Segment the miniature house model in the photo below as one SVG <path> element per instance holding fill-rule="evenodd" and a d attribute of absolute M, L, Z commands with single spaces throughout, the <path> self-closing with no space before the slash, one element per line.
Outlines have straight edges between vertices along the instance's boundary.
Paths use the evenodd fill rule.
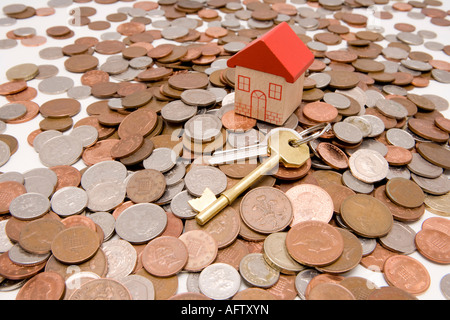
<path fill-rule="evenodd" d="M 300 104 L 302 100 L 303 86 L 305 73 L 314 60 L 314 55 L 300 39 L 285 21 L 276 27 L 252 42 L 226 62 L 230 68 L 236 67 L 235 90 L 235 112 L 246 116 L 277 125 L 282 125 Z"/>

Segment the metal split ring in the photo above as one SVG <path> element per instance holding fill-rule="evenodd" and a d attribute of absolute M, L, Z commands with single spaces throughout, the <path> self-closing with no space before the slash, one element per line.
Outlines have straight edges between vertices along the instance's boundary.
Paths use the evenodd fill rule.
<path fill-rule="evenodd" d="M 318 138 L 325 133 L 329 131 L 332 127 L 330 123 L 321 123 L 321 124 L 311 127 L 299 133 L 300 139 L 291 141 L 291 145 L 294 147 L 297 147 L 301 145 L 309 142 Z"/>

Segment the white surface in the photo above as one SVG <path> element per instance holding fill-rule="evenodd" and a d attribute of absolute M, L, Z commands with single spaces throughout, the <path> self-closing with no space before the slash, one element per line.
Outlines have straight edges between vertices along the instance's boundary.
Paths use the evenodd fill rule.
<path fill-rule="evenodd" d="M 65 40 L 55 40 L 48 37 L 48 42 L 43 46 L 32 48 L 22 46 L 19 41 L 18 47 L 0 51 L 0 83 L 8 82 L 4 73 L 11 67 L 22 63 L 47 64 L 54 64 L 60 69 L 59 76 L 69 76 L 75 81 L 75 85 L 81 85 L 80 79 L 81 75 L 67 72 L 64 68 L 65 58 L 54 60 L 44 60 L 39 57 L 39 51 L 47 47 L 58 46 L 62 47 L 73 43 L 75 39 L 84 36 L 99 36 L 105 32 L 113 31 L 121 23 L 112 23 L 111 29 L 103 31 L 90 31 L 87 26 L 70 28 L 75 31 L 75 37 Z M 97 13 L 90 21 L 105 20 L 108 14 L 116 12 L 117 8 L 132 6 L 132 2 L 119 2 L 112 5 L 100 5 L 92 1 L 86 4 L 75 4 L 71 7 L 56 9 L 56 14 L 50 17 L 34 17 L 30 19 L 20 20 L 13 26 L 0 26 L 0 39 L 5 39 L 8 31 L 27 26 L 34 27 L 39 35 L 46 35 L 46 29 L 52 26 L 61 25 L 66 25 L 69 18 L 68 12 L 71 8 L 81 6 L 89 6 L 97 8 Z M 24 124 L 8 125 L 5 134 L 14 135 L 19 141 L 19 149 L 4 166 L 0 168 L 1 172 L 14 171 L 24 172 L 36 167 L 43 167 L 39 160 L 38 155 L 27 143 L 27 137 L 30 132 L 39 128 L 39 122 L 43 118 L 39 116 L 33 120 Z M 408 18 L 406 12 L 394 12 L 394 20 L 373 20 L 385 29 L 384 34 L 398 34 L 393 25 L 399 22 L 411 23 L 417 27 L 416 31 L 425 30 L 431 30 L 437 32 L 438 38 L 425 41 L 437 41 L 447 45 L 450 32 L 448 27 L 439 27 L 431 24 L 428 17 L 422 20 L 416 20 Z M 421 262 L 427 269 L 431 277 L 431 286 L 426 292 L 417 298 L 425 300 L 440 300 L 444 298 L 439 289 L 439 282 L 444 275 L 450 272 L 450 267 L 446 265 L 438 265 L 427 260 L 416 251 L 410 256 Z M 448 100 L 450 99 L 450 86 L 433 80 L 428 88 L 416 88 L 412 92 L 418 94 L 436 94 Z M 373 272 L 360 265 L 344 276 L 362 276 L 372 281 L 379 286 L 387 286 L 382 273 Z M 0 7 L 15 3 L 28 3 L 36 8 L 46 7 L 47 0 L 26 1 L 22 0 L 2 0 Z M 422 46 L 412 46 L 413 51 L 421 51 L 430 53 L 435 59 L 449 61 L 449 57 L 445 53 L 432 51 Z M 68 97 L 66 94 L 51 96 L 39 93 L 34 101 L 40 105 L 49 100 Z M 84 110 L 74 118 L 74 122 L 86 116 L 85 107 L 98 100 L 92 97 L 80 101 Z M 421 225 L 424 220 L 437 215 L 426 212 L 424 216 L 418 221 L 409 225 L 417 232 L 421 229 Z M 179 273 L 179 293 L 186 291 L 186 273 Z M 10 292 L 0 293 L 0 299 L 14 299 L 18 290 Z M 40 80 L 28 81 L 28 85 L 37 89 Z M 439 9 L 450 10 L 450 1 L 441 1 L 445 4 Z M 354 12 L 365 14 L 370 17 L 370 10 L 359 9 Z M 346 42 L 345 41 L 339 46 L 329 46 L 329 51 L 344 47 Z M 78 170 L 85 167 L 81 160 L 74 165 Z M 0 106 L 8 103 L 7 99 L 0 96 Z M 102 64 L 107 56 L 96 54 Z M 153 42 L 155 46 L 166 41 L 164 39 Z M 450 110 L 445 110 L 444 115 L 450 119 Z M 198 30 L 205 30 L 208 23 L 204 23 Z M 312 37 L 317 31 L 308 31 L 307 34 Z M 153 21 L 165 19 L 162 17 L 152 17 Z M 386 46 L 388 42 L 384 41 L 380 45 Z M 378 56 L 377 60 L 382 61 L 384 58 Z M 307 5 L 295 5 L 299 7 L 307 7 Z M 363 29 L 350 29 L 356 32 Z M 188 15 L 188 17 L 197 17 L 197 15 Z M 0 10 L 0 17 L 4 14 Z"/>

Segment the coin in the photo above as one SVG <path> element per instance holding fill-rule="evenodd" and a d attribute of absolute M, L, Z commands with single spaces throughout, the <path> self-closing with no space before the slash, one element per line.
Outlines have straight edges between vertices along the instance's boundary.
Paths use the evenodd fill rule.
<path fill-rule="evenodd" d="M 386 185 L 386 193 L 389 198 L 390 199 L 397 204 L 401 205 L 408 208 L 414 208 L 419 206 L 423 204 L 424 198 L 425 196 L 421 188 L 414 182 L 410 180 L 403 178 L 395 178 L 388 181 Z"/>
<path fill-rule="evenodd" d="M 290 226 L 292 227 L 301 222 L 308 221 L 321 221 L 327 223 L 331 220 L 334 210 L 334 206 L 333 201 L 329 194 L 322 188 L 318 186 L 310 184 L 301 184 L 303 185 L 298 185 L 291 188 L 286 192 L 286 195 L 290 200 L 292 204 L 294 216 Z"/>
<path fill-rule="evenodd" d="M 21 230 L 19 239 L 19 243 L 21 247 L 31 253 L 40 254 L 46 254 L 50 252 L 51 248 L 51 244 L 56 235 L 61 231 L 65 229 L 65 227 L 60 221 L 51 219 L 38 219 L 32 221 L 23 228 Z"/>
<path fill-rule="evenodd" d="M 98 299 L 107 300 L 131 300 L 132 298 L 130 293 L 126 287 L 118 281 L 111 279 L 95 279 L 85 283 L 70 296 L 68 300 L 94 300 Z"/>
<path fill-rule="evenodd" d="M 213 140 L 218 137 L 221 133 L 222 125 L 220 119 L 213 115 L 204 114 L 202 115 L 197 115 L 193 117 L 186 122 L 184 126 L 186 136 L 192 141 L 201 142 L 209 142 Z"/>
<path fill-rule="evenodd" d="M 208 266 L 201 271 L 199 278 L 199 285 L 200 291 L 208 297 L 215 300 L 223 300 L 228 299 L 235 295 L 238 291 L 240 289 L 241 279 L 239 272 L 229 264 L 223 263 L 215 263 Z"/>
<path fill-rule="evenodd" d="M 274 285 L 278 281 L 280 274 L 278 270 L 274 269 L 268 265 L 265 261 L 262 253 L 249 253 L 241 259 L 239 267 L 239 272 L 242 277 L 245 281 L 253 286 L 264 288 L 268 288 Z"/>
<path fill-rule="evenodd" d="M 332 263 L 338 259 L 344 250 L 344 241 L 342 236 L 333 226 L 321 221 L 302 221 L 292 227 L 288 232 L 286 239 L 286 244 L 289 254 L 299 263 L 310 266 L 324 266 Z"/>
<path fill-rule="evenodd" d="M 450 260 L 450 252 L 448 249 L 448 244 L 450 240 L 450 236 L 443 232 L 433 229 L 421 229 L 416 235 L 415 240 L 415 244 L 419 253 L 428 259 L 436 263 L 443 264 L 448 264 Z"/>
<path fill-rule="evenodd" d="M 282 274 L 294 274 L 306 268 L 294 260 L 289 254 L 286 247 L 286 242 L 287 232 L 275 232 L 266 237 L 263 248 L 264 258 L 267 263 L 274 268 L 279 270 Z"/>
<path fill-rule="evenodd" d="M 391 230 L 393 222 L 393 217 L 388 207 L 380 201 L 372 196 L 360 194 L 347 197 L 343 202 L 341 206 L 341 215 L 346 225 L 352 229 L 356 233 L 364 237 L 373 238 L 384 236 Z M 363 214 L 365 218 L 361 218 Z M 363 210 L 360 208 L 366 208 Z"/>
<path fill-rule="evenodd" d="M 416 233 L 413 229 L 406 224 L 400 222 L 394 221 L 393 226 L 390 232 L 385 236 L 380 238 L 380 243 L 385 247 L 392 251 L 408 255 L 414 252 L 416 249 L 414 241 Z"/>
<path fill-rule="evenodd" d="M 53 272 L 43 272 L 36 275 L 29 280 L 19 291 L 17 295 L 16 300 L 60 300 L 62 297 L 65 289 L 65 285 L 64 278 L 57 273 Z"/>
<path fill-rule="evenodd" d="M 68 186 L 60 189 L 54 193 L 51 199 L 51 204 L 52 210 L 56 213 L 61 216 L 68 216 L 81 213 L 86 207 L 88 202 L 88 196 L 85 190 L 72 186 Z"/>
<path fill-rule="evenodd" d="M 188 192 L 195 196 L 200 197 L 203 193 L 206 188 L 208 188 L 215 194 L 217 195 L 226 190 L 227 182 L 226 175 L 220 170 L 214 167 L 208 166 L 196 166 L 187 173 L 185 177 L 185 181 Z"/>
<path fill-rule="evenodd" d="M 186 246 L 189 254 L 188 261 L 184 268 L 184 270 L 192 272 L 196 272 L 200 271 L 212 263 L 216 257 L 218 249 L 216 240 L 210 235 L 205 231 L 199 230 L 192 230 L 182 234 L 179 238 Z"/>
<path fill-rule="evenodd" d="M 104 277 L 117 280 L 122 279 L 130 274 L 134 269 L 136 265 L 137 259 L 137 252 L 135 248 L 128 242 L 122 239 L 113 239 L 105 242 L 101 245 L 101 250 L 103 250 L 107 261 L 107 272 Z"/>
<path fill-rule="evenodd" d="M 97 251 L 100 244 L 96 233 L 88 228 L 84 227 L 73 227 L 64 230 L 58 233 L 53 240 L 51 246 L 51 250 L 54 256 L 60 261 L 67 264 L 79 264 L 91 258 Z"/>
<path fill-rule="evenodd" d="M 188 252 L 184 243 L 177 238 L 168 236 L 161 236 L 150 241 L 145 247 L 142 253 L 142 262 L 146 270 L 150 273 L 156 276 L 163 277 L 171 276 L 176 274 L 183 269 L 188 259 Z M 171 261 L 167 266 L 166 261 Z"/>
<path fill-rule="evenodd" d="M 350 290 L 339 284 L 333 283 L 321 283 L 316 286 L 310 291 L 308 296 L 308 300 L 356 300 L 354 296 Z"/>
<path fill-rule="evenodd" d="M 361 149 L 352 154 L 349 159 L 349 165 L 351 172 L 355 178 L 359 179 L 364 182 L 369 183 L 373 183 L 384 179 L 387 175 L 389 167 L 388 163 L 386 160 L 379 152 L 367 149 Z"/>
<path fill-rule="evenodd" d="M 167 216 L 162 208 L 155 204 L 147 203 L 139 203 L 141 204 L 136 204 L 124 210 L 116 220 L 115 229 L 117 234 L 122 238 L 134 244 L 139 244 L 146 243 L 161 234 L 167 226 Z"/>
<path fill-rule="evenodd" d="M 448 150 L 444 148 L 437 144 L 430 142 L 424 143 L 419 143 L 416 147 L 419 154 L 425 159 L 433 164 L 443 168 L 444 169 L 450 169 L 450 165 L 449 156 L 450 154 Z"/>

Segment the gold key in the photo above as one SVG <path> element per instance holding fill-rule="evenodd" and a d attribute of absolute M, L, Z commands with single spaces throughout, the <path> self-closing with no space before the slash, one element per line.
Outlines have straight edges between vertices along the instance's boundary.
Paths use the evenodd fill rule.
<path fill-rule="evenodd" d="M 305 143 L 297 144 L 301 135 L 288 129 L 284 130 L 282 129 L 271 135 L 268 141 L 268 150 L 270 153 L 270 157 L 230 189 L 223 192 L 218 199 L 214 201 L 208 206 L 195 216 L 198 224 L 203 225 L 215 216 L 223 209 L 229 205 L 263 175 L 273 169 L 281 162 L 285 167 L 292 168 L 298 168 L 304 164 L 310 157 L 309 147 Z"/>

